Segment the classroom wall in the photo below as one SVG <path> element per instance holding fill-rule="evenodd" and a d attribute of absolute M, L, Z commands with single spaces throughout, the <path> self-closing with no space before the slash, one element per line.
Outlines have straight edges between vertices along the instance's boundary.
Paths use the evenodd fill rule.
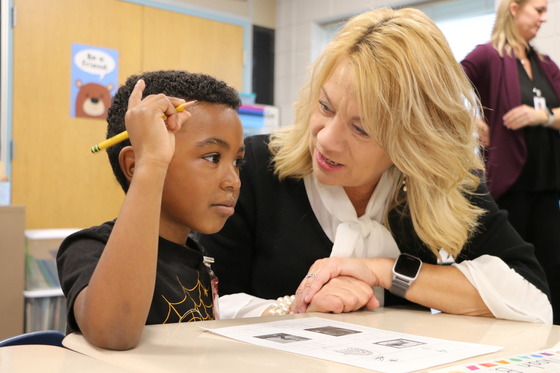
<path fill-rule="evenodd" d="M 275 29 L 276 25 L 276 0 L 249 0 L 249 2 L 253 4 L 251 15 L 252 23 L 255 25 L 272 29 Z"/>
<path fill-rule="evenodd" d="M 280 107 L 282 125 L 292 124 L 294 118 L 293 105 L 298 96 L 298 91 L 306 79 L 308 68 L 312 61 L 314 33 L 319 24 L 340 19 L 369 9 L 386 6 L 399 6 L 426 3 L 426 0 L 348 0 L 344 1 L 334 0 L 277 0 L 276 17 L 276 38 L 275 105 Z M 543 52 L 549 54 L 556 63 L 560 64 L 560 0 L 548 0 L 549 4 L 548 15 L 549 19 L 547 23 L 543 25 L 533 44 Z"/>
<path fill-rule="evenodd" d="M 170 4 L 175 3 L 188 6 L 193 9 L 198 8 L 204 12 L 215 11 L 233 16 L 249 19 L 253 25 L 270 28 L 275 28 L 275 16 L 276 0 L 192 0 L 158 0 L 161 2 Z"/>
<path fill-rule="evenodd" d="M 275 81 L 274 104 L 280 108 L 281 124 L 290 124 L 293 120 L 293 104 L 297 98 L 298 91 L 306 77 L 313 53 L 313 37 L 319 24 L 331 21 L 375 7 L 425 3 L 421 0 L 348 0 L 343 2 L 335 0 L 161 0 L 162 3 L 181 4 L 204 13 L 223 15 L 246 20 L 252 24 L 275 29 L 276 34 Z M 555 61 L 560 62 L 560 0 L 549 0 L 549 20 L 542 28 L 534 44 L 542 51 L 550 55 Z M 63 223 L 53 224 L 45 217 L 40 222 L 28 224 L 26 228 L 48 228 L 60 226 L 68 226 L 67 222 L 74 222 L 78 225 L 85 225 L 68 217 Z M 36 205 L 35 200 L 17 197 L 15 202 L 30 205 L 31 214 Z M 56 49 L 56 37 L 50 37 L 45 50 Z M 64 191 L 67 186 L 63 181 L 55 178 L 56 190 Z M 28 123 L 43 121 L 44 113 L 40 116 L 31 115 Z M 42 180 L 40 175 L 36 180 L 30 181 L 38 189 Z M 35 66 L 40 58 L 31 58 L 28 63 Z M 45 193 L 36 193 L 34 198 L 45 199 Z M 116 212 L 116 208 L 107 212 L 107 217 Z M 105 167 L 104 161 L 92 167 Z M 28 133 L 30 124 L 26 124 L 24 132 Z M 16 153 L 25 150 L 16 146 Z M 91 217 L 88 221 L 94 222 L 97 217 Z M 246 51 L 243 58 L 250 59 Z M 72 200 L 79 200 L 80 196 L 74 196 Z M 66 214 L 63 210 L 54 214 Z M 46 152 L 44 157 L 47 158 L 50 153 Z M 117 189 L 114 193 L 120 193 Z M 29 166 L 38 167 L 34 164 Z M 82 0 L 72 0 L 77 2 Z"/>

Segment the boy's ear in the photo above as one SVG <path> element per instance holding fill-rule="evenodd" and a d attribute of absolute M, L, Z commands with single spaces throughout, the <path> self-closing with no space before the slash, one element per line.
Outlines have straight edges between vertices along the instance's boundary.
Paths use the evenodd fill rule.
<path fill-rule="evenodd" d="M 120 151 L 119 156 L 119 163 L 122 171 L 130 184 L 133 175 L 135 166 L 135 154 L 132 146 L 126 146 Z"/>

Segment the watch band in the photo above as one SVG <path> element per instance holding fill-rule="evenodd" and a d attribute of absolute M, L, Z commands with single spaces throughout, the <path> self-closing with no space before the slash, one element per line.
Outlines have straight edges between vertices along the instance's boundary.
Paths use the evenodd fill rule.
<path fill-rule="evenodd" d="M 404 298 L 405 295 L 409 287 L 410 286 L 408 282 L 401 279 L 397 277 L 394 277 L 392 281 L 392 285 L 390 289 L 390 292 L 395 295 L 400 296 L 398 297 Z"/>

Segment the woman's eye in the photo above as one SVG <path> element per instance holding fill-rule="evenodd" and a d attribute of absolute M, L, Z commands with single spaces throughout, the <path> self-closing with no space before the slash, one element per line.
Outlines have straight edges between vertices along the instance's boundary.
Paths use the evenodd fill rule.
<path fill-rule="evenodd" d="M 359 126 L 355 125 L 353 125 L 354 129 L 359 135 L 364 136 L 368 136 L 369 138 L 369 135 L 364 129 Z"/>
<path fill-rule="evenodd" d="M 326 112 L 331 112 L 331 111 L 328 105 L 325 103 L 321 101 L 319 101 L 319 106 L 320 104 L 321 111 Z"/>
<path fill-rule="evenodd" d="M 205 156 L 202 158 L 212 163 L 216 163 L 215 164 L 219 163 L 220 159 L 220 155 L 218 154 L 212 154 Z"/>
<path fill-rule="evenodd" d="M 246 159 L 244 158 L 239 158 L 235 160 L 234 165 L 239 169 L 241 169 L 246 163 Z"/>

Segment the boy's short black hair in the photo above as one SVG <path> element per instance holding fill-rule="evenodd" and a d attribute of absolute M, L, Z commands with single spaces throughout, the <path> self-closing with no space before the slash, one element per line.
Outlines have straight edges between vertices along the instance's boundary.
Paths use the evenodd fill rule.
<path fill-rule="evenodd" d="M 235 110 L 242 104 L 237 91 L 225 83 L 209 75 L 177 70 L 161 70 L 130 76 L 124 85 L 120 87 L 113 98 L 112 103 L 108 111 L 107 122 L 107 138 L 111 137 L 125 131 L 125 115 L 127 111 L 129 97 L 137 81 L 142 79 L 146 82 L 143 97 L 150 95 L 162 93 L 166 95 L 183 99 L 187 101 L 196 100 L 204 102 L 223 104 Z M 115 177 L 125 192 L 128 192 L 129 183 L 119 165 L 119 153 L 124 147 L 129 145 L 131 141 L 127 140 L 106 149 Z"/>

